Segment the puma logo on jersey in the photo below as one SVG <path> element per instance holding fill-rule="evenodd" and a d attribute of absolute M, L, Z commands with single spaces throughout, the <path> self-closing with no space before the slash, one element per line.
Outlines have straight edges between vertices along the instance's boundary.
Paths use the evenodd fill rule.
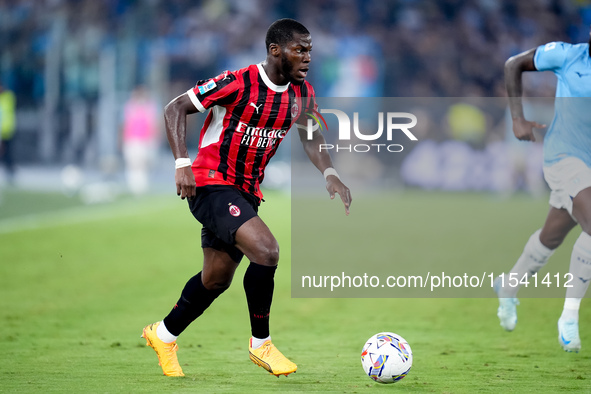
<path fill-rule="evenodd" d="M 587 76 L 591 74 L 589 73 L 581 73 L 577 71 L 574 72 L 580 77 Z"/>
<path fill-rule="evenodd" d="M 257 114 L 259 113 L 259 109 L 262 105 L 263 104 L 259 104 L 258 106 L 256 105 L 252 102 L 250 102 L 249 105 L 255 108 Z"/>

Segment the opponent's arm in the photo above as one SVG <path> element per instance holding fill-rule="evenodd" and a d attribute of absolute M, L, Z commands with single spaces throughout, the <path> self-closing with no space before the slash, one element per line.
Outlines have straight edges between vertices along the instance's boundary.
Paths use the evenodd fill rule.
<path fill-rule="evenodd" d="M 318 130 L 313 133 L 312 139 L 307 139 L 307 130 L 298 128 L 299 135 L 306 153 L 311 161 L 323 174 L 327 168 L 332 168 L 333 166 L 331 158 L 327 151 L 321 151 L 320 146 L 326 142 L 323 136 Z M 326 178 L 326 188 L 329 193 L 331 199 L 334 199 L 336 193 L 339 195 L 345 207 L 345 211 L 348 216 L 349 210 L 352 200 L 351 194 L 349 188 L 344 185 L 337 175 L 328 175 Z"/>
<path fill-rule="evenodd" d="M 522 83 L 522 73 L 526 71 L 537 71 L 534 62 L 534 56 L 537 48 L 533 48 L 520 54 L 513 56 L 506 61 L 504 69 L 505 73 L 505 83 L 509 100 L 509 106 L 513 123 L 513 131 L 517 139 L 528 141 L 536 141 L 533 132 L 533 128 L 542 128 L 547 126 L 531 121 L 529 121 L 524 118 L 522 99 L 523 90 Z"/>
<path fill-rule="evenodd" d="M 187 93 L 185 93 L 177 97 L 167 104 L 164 111 L 165 125 L 167 137 L 170 146 L 175 159 L 186 158 L 190 160 L 186 144 L 186 119 L 187 115 L 197 112 L 197 110 L 191 101 Z M 178 195 L 183 199 L 195 196 L 195 191 L 196 183 L 190 165 L 175 169 L 175 181 Z"/>

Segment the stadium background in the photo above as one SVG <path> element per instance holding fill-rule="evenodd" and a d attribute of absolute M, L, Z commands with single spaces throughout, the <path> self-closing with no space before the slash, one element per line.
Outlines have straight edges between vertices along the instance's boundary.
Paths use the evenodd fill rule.
<path fill-rule="evenodd" d="M 588 2 L 538 0 L 525 2 L 476 0 L 410 1 L 280 1 L 250 0 L 194 1 L 58 0 L 36 1 L 0 1 L 0 77 L 6 87 L 14 91 L 17 98 L 17 128 L 14 139 L 17 173 L 14 185 L 21 188 L 59 189 L 70 195 L 81 193 L 90 202 L 109 200 L 128 191 L 125 181 L 121 136 L 125 104 L 137 85 L 147 87 L 160 121 L 163 104 L 201 80 L 227 69 L 236 69 L 265 58 L 264 34 L 270 22 L 280 17 L 293 17 L 303 22 L 314 35 L 313 66 L 308 76 L 319 97 L 504 97 L 503 62 L 510 56 L 548 41 L 586 42 L 591 22 L 591 7 Z M 513 154 L 515 164 L 507 166 L 504 185 L 494 190 L 505 194 L 523 188 L 538 196 L 544 191 L 538 149 L 536 154 Z M 159 133 L 156 153 L 150 165 L 150 191 L 169 190 L 172 160 L 163 133 Z M 552 74 L 526 75 L 526 96 L 552 97 L 555 84 Z M 490 143 L 507 140 L 507 145 L 515 145 L 505 123 L 476 131 L 476 149 L 482 149 Z M 289 161 L 289 149 L 283 149 L 267 177 L 267 187 L 283 187 L 290 182 L 281 163 Z M 448 126 L 427 129 L 420 137 L 438 142 L 463 139 Z M 195 154 L 201 117 L 192 117 L 189 126 L 191 155 Z M 9 187 L 5 172 L 0 172 L 0 186 Z M 444 185 L 419 184 L 413 186 L 445 189 Z M 474 189 L 468 183 L 454 189 Z M 395 185 L 414 183 L 397 179 Z M 405 153 L 393 164 L 399 166 Z"/>
<path fill-rule="evenodd" d="M 282 392 L 339 392 L 374 393 L 381 390 L 424 393 L 589 392 L 591 379 L 590 337 L 591 310 L 584 300 L 580 318 L 583 349 L 580 354 L 562 353 L 556 339 L 556 324 L 563 298 L 529 298 L 528 288 L 520 291 L 519 327 L 510 334 L 499 328 L 493 290 L 483 298 L 372 298 L 345 293 L 346 298 L 292 298 L 292 248 L 300 248 L 293 226 L 293 196 L 269 190 L 261 215 L 282 246 L 273 307 L 273 340 L 298 366 L 298 374 L 276 379 L 249 362 L 245 347 L 249 324 L 240 277 L 247 265 L 242 263 L 233 286 L 178 341 L 186 379 L 164 378 L 154 355 L 139 336 L 142 327 L 166 314 L 185 282 L 200 267 L 199 227 L 174 193 L 173 161 L 160 124 L 147 196 L 130 198 L 121 136 L 125 106 L 137 85 L 147 86 L 156 109 L 144 113 L 160 121 L 164 104 L 202 78 L 264 59 L 263 35 L 268 25 L 279 16 L 300 18 L 312 32 L 315 46 L 310 78 L 320 97 L 392 97 L 393 102 L 409 102 L 405 97 L 425 98 L 447 110 L 447 103 L 469 104 L 463 113 L 478 126 L 475 134 L 452 133 L 450 117 L 431 118 L 416 129 L 426 146 L 411 152 L 427 152 L 435 143 L 463 147 L 464 152 L 515 151 L 515 158 L 533 157 L 532 172 L 539 186 L 541 161 L 534 145 L 513 144 L 502 110 L 483 116 L 483 101 L 505 105 L 501 68 L 508 56 L 549 41 L 587 42 L 591 13 L 588 1 L 339 1 L 39 0 L 0 0 L 0 79 L 17 94 L 16 176 L 12 184 L 0 167 L 0 362 L 0 392 Z M 351 215 L 346 218 L 339 201 L 330 201 L 322 189 L 322 176 L 314 172 L 315 187 L 322 197 L 301 208 L 316 221 L 317 242 L 328 255 L 346 242 L 359 268 L 368 268 L 377 241 L 390 252 L 378 274 L 395 275 L 401 266 L 429 262 L 440 272 L 459 262 L 498 273 L 513 263 L 548 208 L 546 188 L 528 184 L 522 171 L 517 181 L 495 190 L 472 185 L 412 184 L 403 178 L 404 155 L 387 164 L 367 157 L 361 164 L 376 171 L 356 175 L 389 175 L 372 181 L 392 188 L 367 198 L 355 187 Z M 415 357 L 410 375 L 394 387 L 374 384 L 362 372 L 358 358 L 365 339 L 383 330 L 395 331 L 410 341 Z M 550 72 L 526 75 L 527 96 L 545 96 L 533 117 L 548 116 L 555 80 Z M 269 186 L 286 187 L 290 152 L 288 140 L 264 182 Z M 577 231 L 572 232 L 542 273 L 566 272 Z M 366 244 L 358 241 L 361 228 L 347 229 L 357 221 L 382 234 Z M 190 153 L 195 155 L 201 115 L 190 120 Z M 308 259 L 320 269 L 341 270 L 338 258 L 331 254 L 326 260 Z M 519 161 L 505 168 L 505 181 L 529 165 Z M 336 167 L 347 176 L 363 166 L 340 161 Z M 314 235 L 307 222 L 300 235 Z M 377 209 L 375 220 L 362 213 Z"/>

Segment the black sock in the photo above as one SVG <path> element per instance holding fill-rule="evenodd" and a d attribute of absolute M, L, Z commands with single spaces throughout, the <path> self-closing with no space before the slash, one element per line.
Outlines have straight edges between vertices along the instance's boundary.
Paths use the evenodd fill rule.
<path fill-rule="evenodd" d="M 273 296 L 274 284 L 274 276 L 277 266 L 265 266 L 251 262 L 245 273 L 244 280 L 244 285 L 249 311 L 251 326 L 252 336 L 256 338 L 265 338 L 269 336 L 269 315 Z"/>
<path fill-rule="evenodd" d="M 225 289 L 217 290 L 209 290 L 204 287 L 201 277 L 202 275 L 200 272 L 189 280 L 186 284 L 181 294 L 180 298 L 171 311 L 163 320 L 166 327 L 170 333 L 176 336 L 180 335 L 196 318 L 200 316 Z"/>

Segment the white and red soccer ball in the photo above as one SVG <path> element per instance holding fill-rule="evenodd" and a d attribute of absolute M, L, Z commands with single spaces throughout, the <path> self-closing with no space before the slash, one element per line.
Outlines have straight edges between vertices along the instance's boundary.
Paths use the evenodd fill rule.
<path fill-rule="evenodd" d="M 372 336 L 364 345 L 361 355 L 361 363 L 366 374 L 375 381 L 381 383 L 394 383 L 404 378 L 409 372 L 411 368 L 413 359 L 412 351 L 410 346 L 406 340 L 397 334 L 389 332 L 382 332 Z"/>

